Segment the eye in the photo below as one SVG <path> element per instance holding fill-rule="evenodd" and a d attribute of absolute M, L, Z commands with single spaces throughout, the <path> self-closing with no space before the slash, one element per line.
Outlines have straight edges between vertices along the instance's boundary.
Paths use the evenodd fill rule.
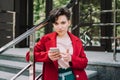
<path fill-rule="evenodd" d="M 55 21 L 54 25 L 58 25 L 57 21 L 56 23 Z"/>

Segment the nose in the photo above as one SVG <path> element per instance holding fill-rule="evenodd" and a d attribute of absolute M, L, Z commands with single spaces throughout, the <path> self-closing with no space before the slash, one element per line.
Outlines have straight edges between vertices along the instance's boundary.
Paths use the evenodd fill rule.
<path fill-rule="evenodd" d="M 62 27 L 62 25 L 58 25 L 58 28 L 61 29 Z"/>

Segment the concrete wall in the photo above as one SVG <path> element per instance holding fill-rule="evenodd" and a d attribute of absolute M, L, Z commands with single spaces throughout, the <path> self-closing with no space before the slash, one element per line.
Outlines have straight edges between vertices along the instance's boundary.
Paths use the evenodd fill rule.
<path fill-rule="evenodd" d="M 89 70 L 93 70 L 97 71 L 98 75 L 97 76 L 97 80 L 120 80 L 120 65 L 110 64 L 111 65 L 104 64 L 100 63 L 102 64 L 98 63 L 100 64 L 89 64 L 87 68 Z"/>

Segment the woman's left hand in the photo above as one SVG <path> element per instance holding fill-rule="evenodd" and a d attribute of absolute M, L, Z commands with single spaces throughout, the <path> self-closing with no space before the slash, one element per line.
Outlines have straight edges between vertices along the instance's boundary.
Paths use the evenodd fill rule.
<path fill-rule="evenodd" d="M 64 61 L 69 62 L 71 62 L 71 56 L 68 49 L 67 48 L 66 53 L 62 53 L 62 55 L 61 55 L 64 60 Z"/>

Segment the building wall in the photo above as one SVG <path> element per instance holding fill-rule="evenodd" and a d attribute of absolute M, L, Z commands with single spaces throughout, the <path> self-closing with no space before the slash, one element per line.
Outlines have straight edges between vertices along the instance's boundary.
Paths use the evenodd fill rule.
<path fill-rule="evenodd" d="M 120 65 L 118 64 L 109 64 L 107 65 L 102 63 L 100 64 L 89 64 L 87 68 L 88 69 L 97 71 L 98 74 L 97 79 L 98 80 L 120 80 L 120 74 L 119 76 L 120 72 Z"/>
<path fill-rule="evenodd" d="M 13 14 L 8 11 L 13 11 L 14 9 L 14 0 L 0 0 L 0 38 L 1 36 L 0 41 L 0 47 L 1 47 L 12 40 L 13 38 L 13 22 L 12 24 L 13 20 Z"/>

